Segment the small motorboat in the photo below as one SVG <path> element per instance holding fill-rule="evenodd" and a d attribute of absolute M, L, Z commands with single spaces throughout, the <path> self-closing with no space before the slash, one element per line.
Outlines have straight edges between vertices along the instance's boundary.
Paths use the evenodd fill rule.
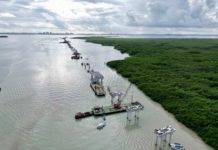
<path fill-rule="evenodd" d="M 99 129 L 99 130 L 104 128 L 106 126 L 106 122 L 104 121 L 102 122 L 101 122 L 97 125 L 97 129 Z"/>
<path fill-rule="evenodd" d="M 179 143 L 171 143 L 170 146 L 172 150 L 185 150 L 185 148 Z"/>

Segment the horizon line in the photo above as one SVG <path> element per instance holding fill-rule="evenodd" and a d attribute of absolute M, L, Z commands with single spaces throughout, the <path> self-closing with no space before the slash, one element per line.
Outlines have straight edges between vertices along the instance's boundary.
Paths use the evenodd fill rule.
<path fill-rule="evenodd" d="M 197 34 L 189 33 L 191 34 L 183 33 L 165 33 L 161 34 L 149 33 L 133 34 L 129 33 L 123 34 L 125 33 L 80 33 L 64 32 L 0 32 L 0 34 L 34 34 L 51 35 L 160 35 L 158 36 L 166 35 L 170 35 L 187 36 L 218 36 L 218 34 Z"/>

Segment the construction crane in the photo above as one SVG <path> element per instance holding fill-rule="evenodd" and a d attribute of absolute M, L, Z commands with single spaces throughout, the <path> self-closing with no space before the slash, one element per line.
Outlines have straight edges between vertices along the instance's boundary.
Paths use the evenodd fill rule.
<path fill-rule="evenodd" d="M 109 86 L 108 85 L 108 89 L 107 87 L 109 93 L 111 97 L 111 105 L 116 109 L 120 109 L 121 108 L 121 104 L 123 100 L 126 96 L 128 92 L 131 87 L 131 83 L 123 94 L 123 92 L 113 92 Z"/>

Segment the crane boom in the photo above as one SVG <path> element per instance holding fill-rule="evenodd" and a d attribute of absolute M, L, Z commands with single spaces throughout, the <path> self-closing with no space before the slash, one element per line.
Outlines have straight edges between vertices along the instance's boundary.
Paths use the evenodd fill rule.
<path fill-rule="evenodd" d="M 123 95 L 120 99 L 121 101 L 125 98 L 128 93 L 130 89 L 132 84 L 130 82 L 130 84 Z"/>

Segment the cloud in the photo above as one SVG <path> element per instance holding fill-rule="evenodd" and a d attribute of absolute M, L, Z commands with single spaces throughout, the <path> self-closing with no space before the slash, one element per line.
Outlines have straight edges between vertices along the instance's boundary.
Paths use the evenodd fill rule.
<path fill-rule="evenodd" d="M 76 2 L 82 2 L 95 3 L 95 4 L 98 3 L 102 3 L 115 4 L 117 5 L 122 4 L 122 0 L 73 0 Z"/>
<path fill-rule="evenodd" d="M 132 11 L 127 12 L 127 16 L 129 20 L 128 24 L 133 26 L 166 27 L 179 27 L 177 28 L 184 27 L 217 27 L 217 23 L 218 19 L 212 19 L 208 16 L 211 15 L 211 12 L 217 12 L 217 8 L 215 7 L 211 8 L 211 4 L 206 3 L 205 1 L 199 0 L 176 0 L 178 1 L 172 0 L 164 0 L 166 1 L 158 0 L 153 0 L 151 1 L 147 1 L 141 6 L 136 6 L 130 7 L 128 8 Z M 134 22 L 133 20 L 134 17 Z"/>
<path fill-rule="evenodd" d="M 12 0 L 8 1 L 0 1 L 0 16 L 1 20 L 0 25 L 0 31 L 28 31 L 30 32 L 34 30 L 45 31 L 75 32 L 94 33 L 163 33 L 205 33 L 209 34 L 214 33 L 218 33 L 217 29 L 218 27 L 218 4 L 217 0 L 145 0 L 88 0 Z"/>
<path fill-rule="evenodd" d="M 13 14 L 5 12 L 6 13 L 0 13 L 0 17 L 12 18 L 15 17 Z"/>

